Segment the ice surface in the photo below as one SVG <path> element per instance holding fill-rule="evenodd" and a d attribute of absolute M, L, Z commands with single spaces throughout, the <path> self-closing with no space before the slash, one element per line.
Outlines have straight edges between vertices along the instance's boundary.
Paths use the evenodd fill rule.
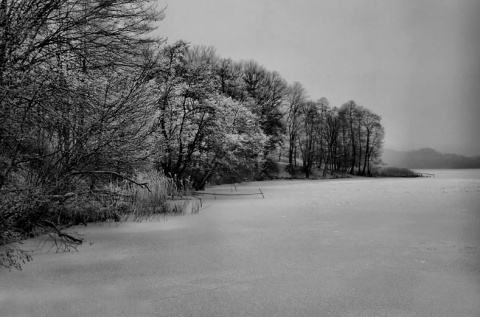
<path fill-rule="evenodd" d="M 0 316 L 332 316 L 480 316 L 480 310 L 480 236 L 480 179 L 458 176 L 452 177 L 401 179 L 295 180 L 256 182 L 237 185 L 237 193 L 255 193 L 260 188 L 266 196 L 204 196 L 204 207 L 199 214 L 168 218 L 164 221 L 81 227 L 73 229 L 83 233 L 87 241 L 77 252 L 59 254 L 36 250 L 33 262 L 26 264 L 21 272 L 0 270 Z M 208 192 L 229 193 L 235 190 L 225 185 L 209 188 Z"/>

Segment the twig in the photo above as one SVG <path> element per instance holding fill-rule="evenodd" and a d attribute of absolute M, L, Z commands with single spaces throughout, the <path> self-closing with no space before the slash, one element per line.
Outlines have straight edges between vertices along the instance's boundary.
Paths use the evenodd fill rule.
<path fill-rule="evenodd" d="M 263 193 L 261 189 L 259 187 L 259 190 L 264 200 L 264 198 L 265 198 Z"/>

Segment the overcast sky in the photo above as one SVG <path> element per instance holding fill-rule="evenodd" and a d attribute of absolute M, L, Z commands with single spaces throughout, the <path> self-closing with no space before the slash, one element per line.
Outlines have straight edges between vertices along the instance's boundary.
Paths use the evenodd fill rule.
<path fill-rule="evenodd" d="M 165 19 L 161 22 L 157 33 L 171 43 L 181 39 L 191 43 L 215 47 L 219 56 L 236 60 L 255 60 L 270 70 L 279 72 L 289 83 L 302 82 L 313 101 L 325 96 L 333 106 L 339 106 L 351 99 L 380 115 L 386 131 L 385 148 L 404 150 L 431 147 L 443 152 L 480 156 L 480 0 L 182 0 L 157 0 L 160 7 L 167 6 Z"/>

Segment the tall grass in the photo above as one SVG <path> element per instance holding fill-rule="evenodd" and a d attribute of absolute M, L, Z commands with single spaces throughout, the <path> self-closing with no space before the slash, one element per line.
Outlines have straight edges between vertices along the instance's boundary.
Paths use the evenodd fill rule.
<path fill-rule="evenodd" d="M 181 180 L 175 177 L 168 177 L 162 173 L 154 171 L 136 173 L 135 181 L 140 184 L 147 184 L 141 187 L 124 181 L 115 183 L 108 184 L 108 190 L 123 198 L 116 204 L 122 221 L 130 221 L 153 220 L 160 216 L 185 214 L 189 211 L 197 214 L 201 205 L 201 201 L 191 196 L 191 183 L 189 179 Z"/>

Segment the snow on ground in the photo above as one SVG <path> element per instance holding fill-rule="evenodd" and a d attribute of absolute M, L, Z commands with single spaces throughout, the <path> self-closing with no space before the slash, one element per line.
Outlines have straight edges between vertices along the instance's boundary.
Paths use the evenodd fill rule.
<path fill-rule="evenodd" d="M 73 229 L 83 234 L 87 242 L 74 253 L 46 253 L 48 246 L 34 252 L 34 261 L 26 264 L 21 272 L 0 270 L 0 316 L 322 316 L 480 316 L 480 209 L 480 181 L 476 179 L 427 178 L 405 179 L 291 180 L 256 182 L 238 185 L 236 193 L 258 193 L 260 187 L 265 196 L 205 196 L 200 214 L 162 218 L 155 222 L 92 225 Z M 225 185 L 208 188 L 206 192 L 235 193 L 235 187 Z M 29 241 L 27 246 L 34 247 L 36 241 Z"/>

